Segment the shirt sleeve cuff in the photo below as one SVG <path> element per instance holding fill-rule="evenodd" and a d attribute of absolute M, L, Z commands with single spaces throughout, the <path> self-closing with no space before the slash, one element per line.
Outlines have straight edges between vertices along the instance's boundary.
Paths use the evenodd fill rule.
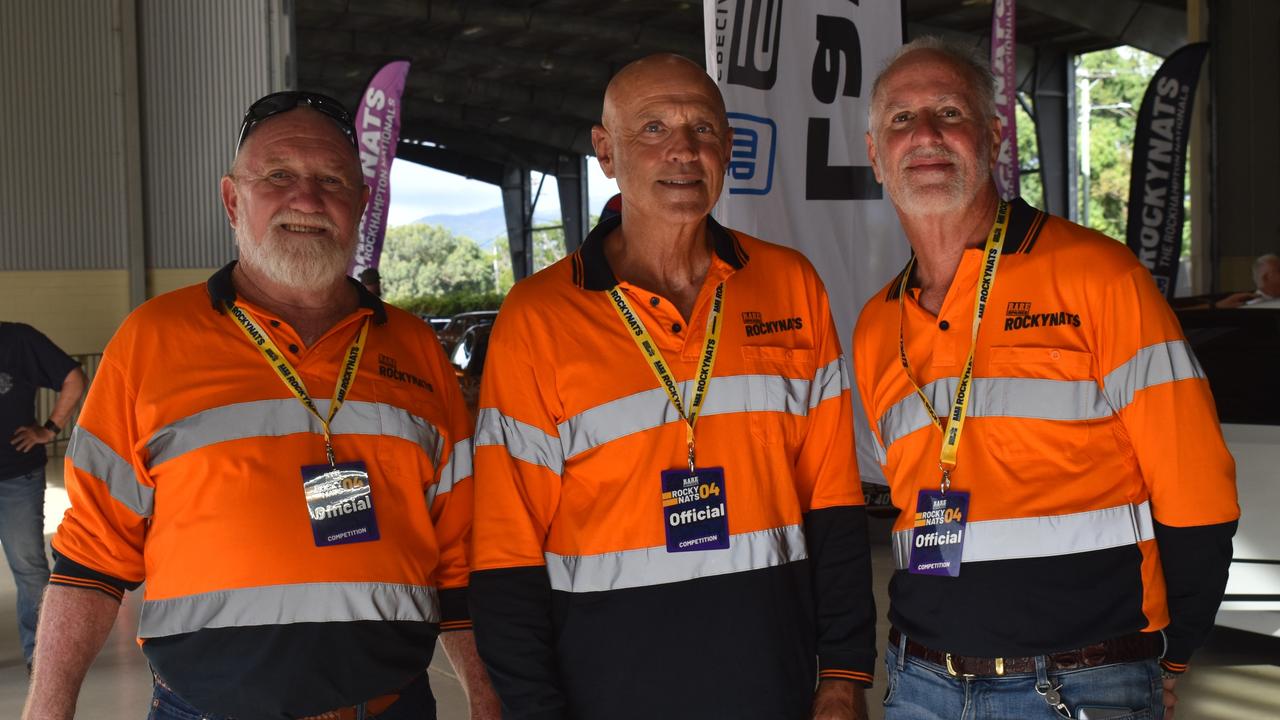
<path fill-rule="evenodd" d="M 855 682 L 867 688 L 872 687 L 874 680 L 874 657 L 865 660 L 859 657 L 849 656 L 820 656 L 819 661 L 820 670 L 818 674 L 820 680 L 843 680 Z"/>
<path fill-rule="evenodd" d="M 472 622 L 469 615 L 467 592 L 466 587 L 439 590 L 441 613 L 440 631 L 446 632 L 472 629 Z"/>
<path fill-rule="evenodd" d="M 80 564 L 59 553 L 53 549 L 54 565 L 50 575 L 50 584 L 94 590 L 108 595 L 120 601 L 126 591 L 133 590 L 140 586 L 141 582 L 130 582 L 102 573 Z"/>

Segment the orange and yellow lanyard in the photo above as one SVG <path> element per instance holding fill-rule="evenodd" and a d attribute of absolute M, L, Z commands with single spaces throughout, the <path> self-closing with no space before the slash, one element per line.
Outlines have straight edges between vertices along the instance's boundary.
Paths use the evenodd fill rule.
<path fill-rule="evenodd" d="M 307 410 L 319 420 L 323 428 L 326 457 L 331 466 L 335 464 L 331 435 L 331 426 L 333 419 L 344 402 L 354 380 L 369 331 L 369 319 L 365 320 L 356 338 L 348 349 L 339 379 L 335 386 L 327 417 L 321 415 L 307 390 L 301 377 L 264 330 L 260 328 L 247 311 L 234 304 L 227 304 L 226 308 L 230 316 L 259 351 L 288 388 Z"/>
<path fill-rule="evenodd" d="M 957 463 L 958 447 L 965 423 L 971 394 L 973 368 L 979 330 L 994 282 L 1009 218 L 1009 204 L 1002 200 L 998 207 L 995 221 L 984 246 L 984 257 L 982 271 L 976 294 L 969 353 L 958 384 L 946 427 L 941 421 L 930 401 L 916 381 L 911 371 L 905 347 L 905 301 L 908 283 L 915 261 L 914 254 L 903 272 L 899 288 L 899 348 L 902 367 L 935 426 L 944 434 L 938 466 L 942 472 L 941 489 L 944 494 L 949 488 L 951 474 Z"/>
<path fill-rule="evenodd" d="M 722 281 L 716 288 L 706 327 L 705 338 L 693 394 L 687 413 L 677 384 L 658 346 L 631 305 L 616 285 L 608 291 L 613 306 L 625 324 L 681 419 L 685 421 L 689 467 L 691 472 L 695 470 L 694 428 L 705 401 L 717 351 L 721 325 L 720 321 L 724 299 L 724 284 Z"/>

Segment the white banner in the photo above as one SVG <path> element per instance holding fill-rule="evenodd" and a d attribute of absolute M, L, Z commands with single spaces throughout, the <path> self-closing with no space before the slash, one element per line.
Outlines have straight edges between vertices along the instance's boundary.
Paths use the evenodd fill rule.
<path fill-rule="evenodd" d="M 872 81 L 887 58 L 903 43 L 900 0 L 736 0 L 704 0 L 707 66 L 724 94 L 735 139 L 724 192 L 714 214 L 723 225 L 802 251 L 818 269 L 827 288 L 845 356 L 851 356 L 851 334 L 861 305 L 905 265 L 909 252 L 894 209 L 875 180 L 864 148 Z M 884 483 L 855 388 L 859 464 L 863 480 Z"/>

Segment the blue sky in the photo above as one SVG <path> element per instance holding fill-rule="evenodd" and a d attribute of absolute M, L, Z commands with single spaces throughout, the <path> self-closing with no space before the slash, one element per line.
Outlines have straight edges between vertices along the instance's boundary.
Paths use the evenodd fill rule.
<path fill-rule="evenodd" d="M 439 214 L 464 214 L 502 206 L 499 187 L 402 160 L 394 160 L 391 174 L 391 195 L 388 222 L 391 226 L 406 224 L 428 215 Z M 601 207 L 617 190 L 616 182 L 605 177 L 594 157 L 588 157 L 588 189 L 591 214 L 599 214 Z M 557 186 L 553 176 L 547 176 L 535 213 L 539 215 L 552 215 L 560 213 Z M 532 177 L 532 192 L 536 193 L 540 174 L 534 173 Z"/>

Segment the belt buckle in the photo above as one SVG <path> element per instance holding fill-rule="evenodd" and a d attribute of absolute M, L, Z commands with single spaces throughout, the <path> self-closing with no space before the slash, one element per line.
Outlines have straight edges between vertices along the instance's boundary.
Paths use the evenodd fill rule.
<path fill-rule="evenodd" d="M 962 677 L 966 679 L 971 679 L 975 677 L 975 675 L 968 673 L 960 673 L 955 670 L 952 661 L 952 654 L 948 652 L 949 653 L 945 653 L 945 659 L 946 669 L 952 677 Z"/>
<path fill-rule="evenodd" d="M 968 673 L 961 674 L 956 671 L 952 662 L 952 653 L 945 653 L 945 659 L 946 669 L 952 677 L 962 677 L 969 679 L 976 677 L 974 674 Z M 995 674 L 1002 677 L 1005 673 L 1004 658 L 998 657 L 994 659 L 995 669 Z"/>

